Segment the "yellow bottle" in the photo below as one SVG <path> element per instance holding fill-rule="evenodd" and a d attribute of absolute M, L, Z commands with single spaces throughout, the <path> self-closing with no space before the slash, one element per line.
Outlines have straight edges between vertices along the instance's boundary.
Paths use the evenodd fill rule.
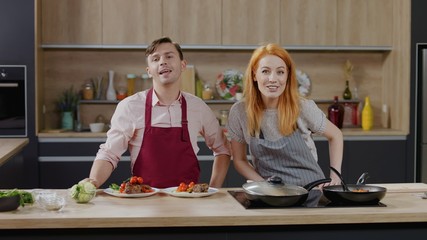
<path fill-rule="evenodd" d="M 362 129 L 365 130 L 371 130 L 373 127 L 373 113 L 371 105 L 369 96 L 368 95 L 365 99 L 365 103 L 362 112 Z"/>

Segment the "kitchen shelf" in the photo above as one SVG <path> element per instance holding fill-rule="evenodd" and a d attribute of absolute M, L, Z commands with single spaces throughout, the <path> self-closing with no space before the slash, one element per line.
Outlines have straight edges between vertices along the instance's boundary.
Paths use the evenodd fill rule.
<path fill-rule="evenodd" d="M 318 104 L 330 104 L 334 103 L 334 100 L 332 99 L 312 99 Z M 338 103 L 343 103 L 358 104 L 362 101 L 360 100 L 346 100 L 340 99 L 339 98 Z"/>
<path fill-rule="evenodd" d="M 205 100 L 203 101 L 207 104 L 233 104 L 238 101 L 235 100 Z"/>
<path fill-rule="evenodd" d="M 337 46 L 303 45 L 284 45 L 283 47 L 288 50 L 295 51 L 364 51 L 385 52 L 393 50 L 393 46 Z M 112 49 L 110 50 L 119 49 L 145 49 L 149 46 L 145 44 L 125 45 L 120 44 L 114 45 L 92 44 L 43 44 L 40 46 L 44 49 Z M 181 48 L 185 50 L 253 50 L 260 46 L 256 45 L 192 45 L 182 44 Z"/>
<path fill-rule="evenodd" d="M 117 100 L 81 100 L 80 99 L 79 104 L 116 104 L 121 101 Z M 233 104 L 238 101 L 234 100 L 226 100 L 216 99 L 214 100 L 205 100 L 203 101 L 207 104 Z M 326 99 L 313 99 L 316 103 L 321 104 L 331 104 L 335 101 L 334 100 Z M 339 100 L 339 103 L 350 103 L 354 104 L 357 103 L 357 104 L 361 102 L 360 100 Z"/>
<path fill-rule="evenodd" d="M 119 100 L 81 100 L 80 99 L 79 104 L 116 104 L 120 102 Z"/>

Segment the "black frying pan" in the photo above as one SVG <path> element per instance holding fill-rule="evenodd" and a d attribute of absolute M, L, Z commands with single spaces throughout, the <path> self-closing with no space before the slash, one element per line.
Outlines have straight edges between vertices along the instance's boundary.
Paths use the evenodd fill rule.
<path fill-rule="evenodd" d="M 243 189 L 247 198 L 253 201 L 261 201 L 271 206 L 281 207 L 296 206 L 302 205 L 307 200 L 310 190 L 316 186 L 325 183 L 332 181 L 330 178 L 317 180 L 302 187 L 296 185 L 288 184 L 283 183 L 281 177 L 273 176 L 266 181 L 256 182 L 251 182 L 243 184 Z"/>
<path fill-rule="evenodd" d="M 348 191 L 344 190 L 342 185 L 335 185 L 323 187 L 323 193 L 325 197 L 329 199 L 332 203 L 341 204 L 363 205 L 364 204 L 375 204 L 382 200 L 386 193 L 386 188 L 378 186 L 363 185 L 351 184 L 347 184 Z"/>
<path fill-rule="evenodd" d="M 339 204 L 350 204 L 355 205 L 372 204 L 376 204 L 383 199 L 386 194 L 386 188 L 378 186 L 365 185 L 364 183 L 367 176 L 367 173 L 362 174 L 362 175 L 359 179 L 357 184 L 346 184 L 343 179 L 340 173 L 332 167 L 331 168 L 341 179 L 343 185 L 335 185 L 323 187 L 323 193 L 325 197 L 329 199 L 332 203 Z"/>

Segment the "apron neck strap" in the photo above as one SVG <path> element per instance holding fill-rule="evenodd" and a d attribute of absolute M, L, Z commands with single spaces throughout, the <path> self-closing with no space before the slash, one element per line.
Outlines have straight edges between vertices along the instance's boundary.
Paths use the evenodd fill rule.
<path fill-rule="evenodd" d="M 182 94 L 181 97 L 181 110 L 182 118 L 181 116 L 182 134 L 182 140 L 186 142 L 189 141 L 188 127 L 187 112 L 187 106 L 185 98 Z M 146 100 L 145 115 L 145 126 L 147 127 L 151 127 L 152 106 L 152 102 L 153 88 L 150 88 L 147 94 Z"/>

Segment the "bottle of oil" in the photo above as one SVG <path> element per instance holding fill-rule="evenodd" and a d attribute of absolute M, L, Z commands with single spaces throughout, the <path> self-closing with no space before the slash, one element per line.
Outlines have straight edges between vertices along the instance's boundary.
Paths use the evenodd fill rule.
<path fill-rule="evenodd" d="M 373 127 L 373 121 L 374 121 L 373 117 L 373 113 L 371 105 L 369 96 L 367 96 L 366 98 L 365 96 L 365 101 L 364 106 L 362 112 L 362 129 L 367 131 L 372 129 Z"/>
<path fill-rule="evenodd" d="M 350 100 L 352 99 L 352 95 L 351 91 L 349 87 L 349 82 L 350 81 L 346 80 L 346 87 L 343 93 L 343 99 L 346 100 Z"/>

